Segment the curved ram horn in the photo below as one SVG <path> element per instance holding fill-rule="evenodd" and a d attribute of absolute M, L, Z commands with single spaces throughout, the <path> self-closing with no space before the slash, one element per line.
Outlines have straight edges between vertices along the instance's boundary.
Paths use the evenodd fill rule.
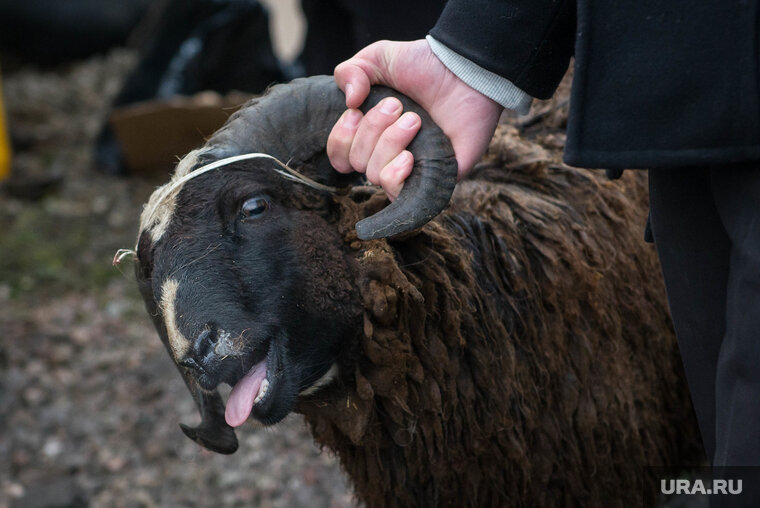
<path fill-rule="evenodd" d="M 328 135 L 345 108 L 345 97 L 330 76 L 316 76 L 294 80 L 287 84 L 274 86 L 264 95 L 251 101 L 232 116 L 224 126 L 207 141 L 206 148 L 215 157 L 228 157 L 249 152 L 263 152 L 297 166 L 324 152 Z M 415 157 L 414 169 L 396 200 L 380 212 L 357 223 L 356 227 L 359 238 L 369 239 L 393 236 L 422 226 L 442 211 L 449 202 L 456 182 L 457 166 L 452 147 L 447 137 L 422 108 L 408 98 L 386 87 L 374 86 L 367 101 L 360 107 L 365 112 L 385 97 L 393 96 L 401 100 L 405 111 L 414 111 L 422 118 L 422 127 L 408 148 Z"/>
<path fill-rule="evenodd" d="M 191 392 L 201 415 L 202 422 L 197 426 L 193 427 L 180 423 L 180 428 L 187 437 L 204 447 L 212 451 L 223 454 L 232 454 L 238 449 L 238 442 L 233 428 L 226 423 L 224 414 L 225 410 L 224 403 L 218 391 L 208 392 L 203 392 L 187 374 L 183 373 L 183 378 Z"/>

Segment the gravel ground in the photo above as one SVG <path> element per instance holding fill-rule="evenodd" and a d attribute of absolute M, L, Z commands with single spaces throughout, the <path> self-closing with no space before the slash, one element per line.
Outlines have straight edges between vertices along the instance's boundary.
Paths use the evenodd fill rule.
<path fill-rule="evenodd" d="M 133 179 L 120 179 L 95 173 L 91 167 L 92 144 L 107 104 L 135 59 L 132 53 L 119 49 L 105 57 L 99 57 L 56 71 L 20 70 L 3 77 L 7 113 L 16 148 L 14 179 L 62 179 L 37 201 L 0 193 L 0 500 L 0 506 L 186 506 L 341 507 L 354 505 L 350 489 L 334 457 L 316 448 L 300 417 L 292 416 L 274 429 L 248 427 L 239 431 L 240 449 L 235 455 L 223 457 L 203 450 L 182 435 L 177 422 L 196 423 L 199 419 L 192 401 L 149 321 L 128 266 L 119 271 L 110 265 L 115 250 L 133 245 L 140 208 L 155 184 Z"/>

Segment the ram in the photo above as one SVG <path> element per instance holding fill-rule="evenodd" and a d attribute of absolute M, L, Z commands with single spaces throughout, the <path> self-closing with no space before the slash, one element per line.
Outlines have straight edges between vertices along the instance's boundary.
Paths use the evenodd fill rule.
<path fill-rule="evenodd" d="M 327 135 L 343 109 L 344 98 L 330 77 L 315 77 L 277 86 L 236 113 L 220 131 L 181 161 L 171 182 L 156 191 L 143 211 L 137 249 L 139 286 L 160 335 L 198 405 L 203 420 L 198 427 L 181 427 L 188 436 L 211 450 L 230 454 L 238 448 L 233 428 L 250 419 L 273 425 L 293 411 L 304 414 L 316 442 L 336 452 L 360 499 L 370 506 L 632 506 L 640 500 L 652 503 L 657 487 L 654 466 L 678 467 L 699 462 L 702 453 L 653 251 L 640 238 L 646 211 L 644 175 L 632 173 L 613 183 L 593 172 L 547 164 L 538 146 L 520 139 L 512 127 L 499 129 L 486 156 L 474 173 L 455 187 L 456 165 L 448 140 L 419 107 L 402 97 L 405 107 L 420 112 L 424 127 L 411 146 L 417 166 L 398 199 L 388 206 L 383 194 L 331 169 L 323 151 Z M 365 109 L 394 92 L 374 87 Z M 222 383 L 233 387 L 225 404 L 216 388 Z"/>

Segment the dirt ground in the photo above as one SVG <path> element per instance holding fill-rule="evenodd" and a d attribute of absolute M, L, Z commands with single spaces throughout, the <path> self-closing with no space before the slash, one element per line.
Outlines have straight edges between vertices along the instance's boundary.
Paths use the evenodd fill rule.
<path fill-rule="evenodd" d="M 0 506 L 59 506 L 192 506 L 341 507 L 354 505 L 350 489 L 333 456 L 316 448 L 300 417 L 292 416 L 274 429 L 247 427 L 238 431 L 240 450 L 230 457 L 204 451 L 181 433 L 178 422 L 196 423 L 199 419 L 190 397 L 152 327 L 135 286 L 129 261 L 119 271 L 110 264 L 116 249 L 134 246 L 139 211 L 156 183 L 101 175 L 92 169 L 92 146 L 109 100 L 117 92 L 122 78 L 134 62 L 134 54 L 120 50 L 54 72 L 23 69 L 3 76 L 6 107 L 16 148 L 14 176 L 61 180 L 36 201 L 23 189 L 0 194 Z"/>

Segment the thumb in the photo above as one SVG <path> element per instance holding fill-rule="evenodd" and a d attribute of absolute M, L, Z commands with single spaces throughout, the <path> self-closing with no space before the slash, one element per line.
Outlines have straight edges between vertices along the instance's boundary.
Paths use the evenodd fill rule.
<path fill-rule="evenodd" d="M 369 94 L 370 88 L 370 81 L 367 75 L 361 67 L 349 60 L 342 63 L 335 68 L 334 75 L 335 80 L 339 88 L 346 94 L 346 107 L 350 109 L 356 109 L 362 104 Z"/>
<path fill-rule="evenodd" d="M 346 108 L 358 108 L 368 96 L 372 84 L 388 84 L 383 72 L 384 64 L 387 59 L 387 52 L 392 49 L 390 41 L 379 41 L 368 46 L 352 57 L 338 65 L 334 71 L 334 78 L 338 86 L 346 95 Z"/>

